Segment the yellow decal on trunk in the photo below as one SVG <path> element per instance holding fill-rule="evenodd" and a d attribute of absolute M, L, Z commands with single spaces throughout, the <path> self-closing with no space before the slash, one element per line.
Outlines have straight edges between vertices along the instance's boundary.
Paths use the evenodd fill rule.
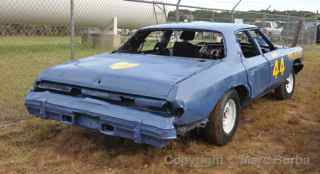
<path fill-rule="evenodd" d="M 140 66 L 140 64 L 125 62 L 117 62 L 119 63 L 112 64 L 110 67 L 111 69 L 116 70 L 120 70 L 125 69 L 134 68 L 138 66 Z"/>

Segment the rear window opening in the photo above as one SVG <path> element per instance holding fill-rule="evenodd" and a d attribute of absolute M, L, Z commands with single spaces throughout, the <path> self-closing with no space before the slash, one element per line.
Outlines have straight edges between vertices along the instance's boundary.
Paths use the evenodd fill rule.
<path fill-rule="evenodd" d="M 128 40 L 117 52 L 137 54 L 149 54 L 166 56 L 187 57 L 191 58 L 214 59 L 222 59 L 226 56 L 225 51 L 224 38 L 222 33 L 213 31 L 189 30 L 175 30 L 171 29 L 163 30 L 156 30 L 145 30 L 139 31 Z"/>

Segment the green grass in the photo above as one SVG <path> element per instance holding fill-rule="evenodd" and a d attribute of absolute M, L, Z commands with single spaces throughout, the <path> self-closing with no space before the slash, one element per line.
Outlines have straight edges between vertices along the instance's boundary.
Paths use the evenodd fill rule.
<path fill-rule="evenodd" d="M 320 153 L 320 120 L 319 116 L 320 110 L 320 46 L 310 46 L 306 48 L 305 62 L 306 68 L 297 78 L 297 87 L 295 95 L 291 100 L 283 101 L 277 101 L 271 96 L 260 99 L 250 105 L 242 111 L 240 126 L 234 139 L 227 147 L 217 147 L 206 144 L 201 138 L 189 137 L 172 142 L 166 149 L 156 149 L 147 146 L 134 144 L 130 141 L 108 137 L 82 129 L 68 126 L 52 121 L 48 121 L 32 118 L 26 111 L 24 105 L 24 97 L 32 85 L 34 80 L 41 71 L 51 66 L 59 64 L 69 60 L 69 39 L 65 37 L 6 37 L 0 39 L 0 150 L 0 173 L 115 173 L 209 173 L 295 173 L 319 173 Z M 277 165 L 244 166 L 239 164 L 239 155 L 250 155 L 254 157 L 265 156 L 269 157 L 280 155 L 286 156 L 295 155 L 311 157 L 310 165 L 299 166 Z M 165 156 L 173 156 L 193 158 L 204 157 L 224 157 L 224 162 L 222 166 L 203 168 L 184 167 L 166 165 Z M 101 49 L 92 49 L 76 44 L 76 58 L 92 55 L 105 51 Z M 80 43 L 80 38 L 77 38 L 77 43 Z"/>
<path fill-rule="evenodd" d="M 69 60 L 70 55 L 69 48 L 69 37 L 5 37 L 0 39 L 0 75 L 1 73 L 0 82 L 1 86 L 0 91 L 0 109 L 4 112 L 1 112 L 0 120 L 16 120 L 26 116 L 23 105 L 23 98 L 32 84 L 34 80 L 41 71 L 51 66 L 63 63 Z M 80 45 L 80 38 L 77 38 L 77 42 L 75 51 L 78 58 L 96 54 L 103 51 L 102 49 L 91 49 Z"/>

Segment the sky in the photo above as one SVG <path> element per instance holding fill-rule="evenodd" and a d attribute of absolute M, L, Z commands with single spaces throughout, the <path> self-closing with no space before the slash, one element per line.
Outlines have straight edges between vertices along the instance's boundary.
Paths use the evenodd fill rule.
<path fill-rule="evenodd" d="M 242 0 L 242 1 L 238 7 L 237 10 L 256 10 L 267 9 L 270 4 L 271 6 L 270 10 L 302 10 L 316 12 L 318 9 L 320 13 L 320 0 Z M 197 6 L 214 8 L 221 9 L 232 9 L 234 5 L 239 1 L 237 0 L 182 0 L 180 4 L 187 5 L 193 5 Z M 178 1 L 176 0 L 163 0 L 171 3 L 175 3 Z"/>

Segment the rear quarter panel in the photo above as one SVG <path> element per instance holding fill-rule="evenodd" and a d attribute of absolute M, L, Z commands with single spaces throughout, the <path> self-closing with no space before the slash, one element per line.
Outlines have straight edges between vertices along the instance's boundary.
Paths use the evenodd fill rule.
<path fill-rule="evenodd" d="M 203 120 L 208 118 L 209 114 L 217 103 L 223 96 L 226 92 L 235 87 L 240 85 L 244 85 L 249 91 L 249 87 L 247 85 L 247 78 L 245 70 L 241 63 L 225 60 L 219 60 L 220 62 L 209 68 L 178 84 L 172 93 L 176 95 L 174 97 L 177 101 L 181 101 L 182 104 L 185 110 L 185 114 L 180 118 L 177 119 L 175 125 L 184 125 Z"/>

